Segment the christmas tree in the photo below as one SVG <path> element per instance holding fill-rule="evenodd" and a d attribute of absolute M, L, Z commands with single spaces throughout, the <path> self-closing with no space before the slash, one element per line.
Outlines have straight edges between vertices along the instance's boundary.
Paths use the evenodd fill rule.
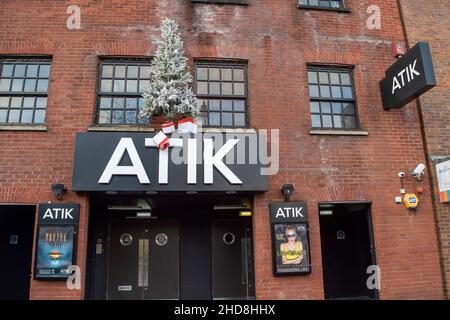
<path fill-rule="evenodd" d="M 162 22 L 161 29 L 161 39 L 158 43 L 158 46 L 155 57 L 150 68 L 150 73 L 151 77 L 149 86 L 143 95 L 145 104 L 140 111 L 141 117 L 161 116 L 171 121 L 189 117 L 196 118 L 199 112 L 197 101 L 189 85 L 192 81 L 192 77 L 187 63 L 187 59 L 184 55 L 183 42 L 179 33 L 177 23 L 173 20 L 167 18 Z"/>

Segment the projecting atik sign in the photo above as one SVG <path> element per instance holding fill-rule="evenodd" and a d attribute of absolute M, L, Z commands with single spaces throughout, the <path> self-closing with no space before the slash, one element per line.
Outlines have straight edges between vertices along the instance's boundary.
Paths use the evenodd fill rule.
<path fill-rule="evenodd" d="M 427 91 L 436 85 L 436 80 L 430 50 L 427 42 L 419 42 L 385 72 L 385 77 L 380 83 L 383 107 L 386 110 L 400 108 L 407 104 Z"/>
<path fill-rule="evenodd" d="M 201 135 L 197 137 L 182 137 L 170 139 L 170 147 L 164 150 L 160 150 L 152 138 L 155 133 L 78 133 L 76 140 L 72 190 L 77 191 L 266 191 L 268 186 L 268 177 L 263 172 L 268 162 L 264 162 L 266 150 L 261 151 L 261 146 L 266 146 L 266 142 L 255 133 L 247 134 L 234 134 L 230 137 L 225 134 Z"/>

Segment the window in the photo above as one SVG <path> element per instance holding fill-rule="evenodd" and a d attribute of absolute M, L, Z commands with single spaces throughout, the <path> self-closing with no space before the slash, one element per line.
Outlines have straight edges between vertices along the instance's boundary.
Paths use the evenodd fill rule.
<path fill-rule="evenodd" d="M 149 123 L 149 119 L 139 117 L 139 110 L 143 105 L 144 101 L 142 97 L 145 88 L 149 85 L 150 79 L 150 74 L 149 70 L 150 64 L 150 60 L 136 59 L 118 59 L 114 60 L 105 60 L 101 62 L 98 89 L 96 123 L 102 125 L 143 125 Z"/>
<path fill-rule="evenodd" d="M 350 10 L 349 9 L 344 7 L 344 1 L 342 0 L 299 0 L 299 8 L 302 8 L 309 9 L 307 8 L 314 9 L 334 10 L 341 11 L 346 11 L 350 12 Z"/>
<path fill-rule="evenodd" d="M 43 124 L 45 120 L 51 60 L 47 59 L 0 59 L 0 124 Z"/>
<path fill-rule="evenodd" d="M 356 129 L 359 127 L 356 109 L 356 102 L 353 75 L 352 70 L 344 68 L 308 67 L 308 76 L 310 103 L 311 122 L 313 128 L 330 129 Z"/>
<path fill-rule="evenodd" d="M 342 0 L 299 0 L 300 5 L 310 6 L 327 7 L 336 8 L 340 8 L 342 5 Z"/>
<path fill-rule="evenodd" d="M 247 68 L 245 64 L 215 63 L 198 62 L 195 66 L 195 87 L 196 93 L 200 106 L 200 119 L 204 126 L 217 127 L 247 127 Z"/>

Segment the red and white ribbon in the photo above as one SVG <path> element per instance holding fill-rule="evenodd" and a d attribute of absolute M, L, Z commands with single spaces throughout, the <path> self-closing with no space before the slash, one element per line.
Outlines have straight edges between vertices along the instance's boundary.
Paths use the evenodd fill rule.
<path fill-rule="evenodd" d="M 196 121 L 192 118 L 184 118 L 186 119 L 179 120 L 178 123 L 178 131 L 181 133 L 190 133 L 188 132 L 195 134 L 197 133 L 197 126 Z"/>
<path fill-rule="evenodd" d="M 153 138 L 153 139 L 157 145 L 160 150 L 163 150 L 169 147 L 169 138 L 161 131 L 159 131 Z"/>
<path fill-rule="evenodd" d="M 165 121 L 161 126 L 163 133 L 168 134 L 173 133 L 175 130 L 175 126 L 173 122 Z"/>

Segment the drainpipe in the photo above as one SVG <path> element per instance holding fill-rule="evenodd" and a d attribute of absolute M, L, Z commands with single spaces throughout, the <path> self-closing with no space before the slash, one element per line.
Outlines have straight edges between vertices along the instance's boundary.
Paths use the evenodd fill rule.
<path fill-rule="evenodd" d="M 437 216 L 437 212 L 435 192 L 436 192 L 435 183 L 433 175 L 432 167 L 434 163 L 431 161 L 431 157 L 428 151 L 427 146 L 428 146 L 427 139 L 424 122 L 421 103 L 420 98 L 415 98 L 416 103 L 418 112 L 420 127 L 423 145 L 424 154 L 426 158 L 427 168 L 427 172 L 429 177 L 431 197 L 432 201 L 433 214 L 440 258 L 441 276 L 443 287 L 443 294 L 444 298 L 448 300 L 449 298 L 447 289 L 448 285 L 446 281 L 445 274 L 444 272 L 445 268 L 443 260 L 443 253 L 438 220 Z M 401 22 L 403 36 L 407 50 L 411 49 L 407 30 L 402 7 L 402 0 L 396 0 L 399 13 L 399 17 Z"/>

